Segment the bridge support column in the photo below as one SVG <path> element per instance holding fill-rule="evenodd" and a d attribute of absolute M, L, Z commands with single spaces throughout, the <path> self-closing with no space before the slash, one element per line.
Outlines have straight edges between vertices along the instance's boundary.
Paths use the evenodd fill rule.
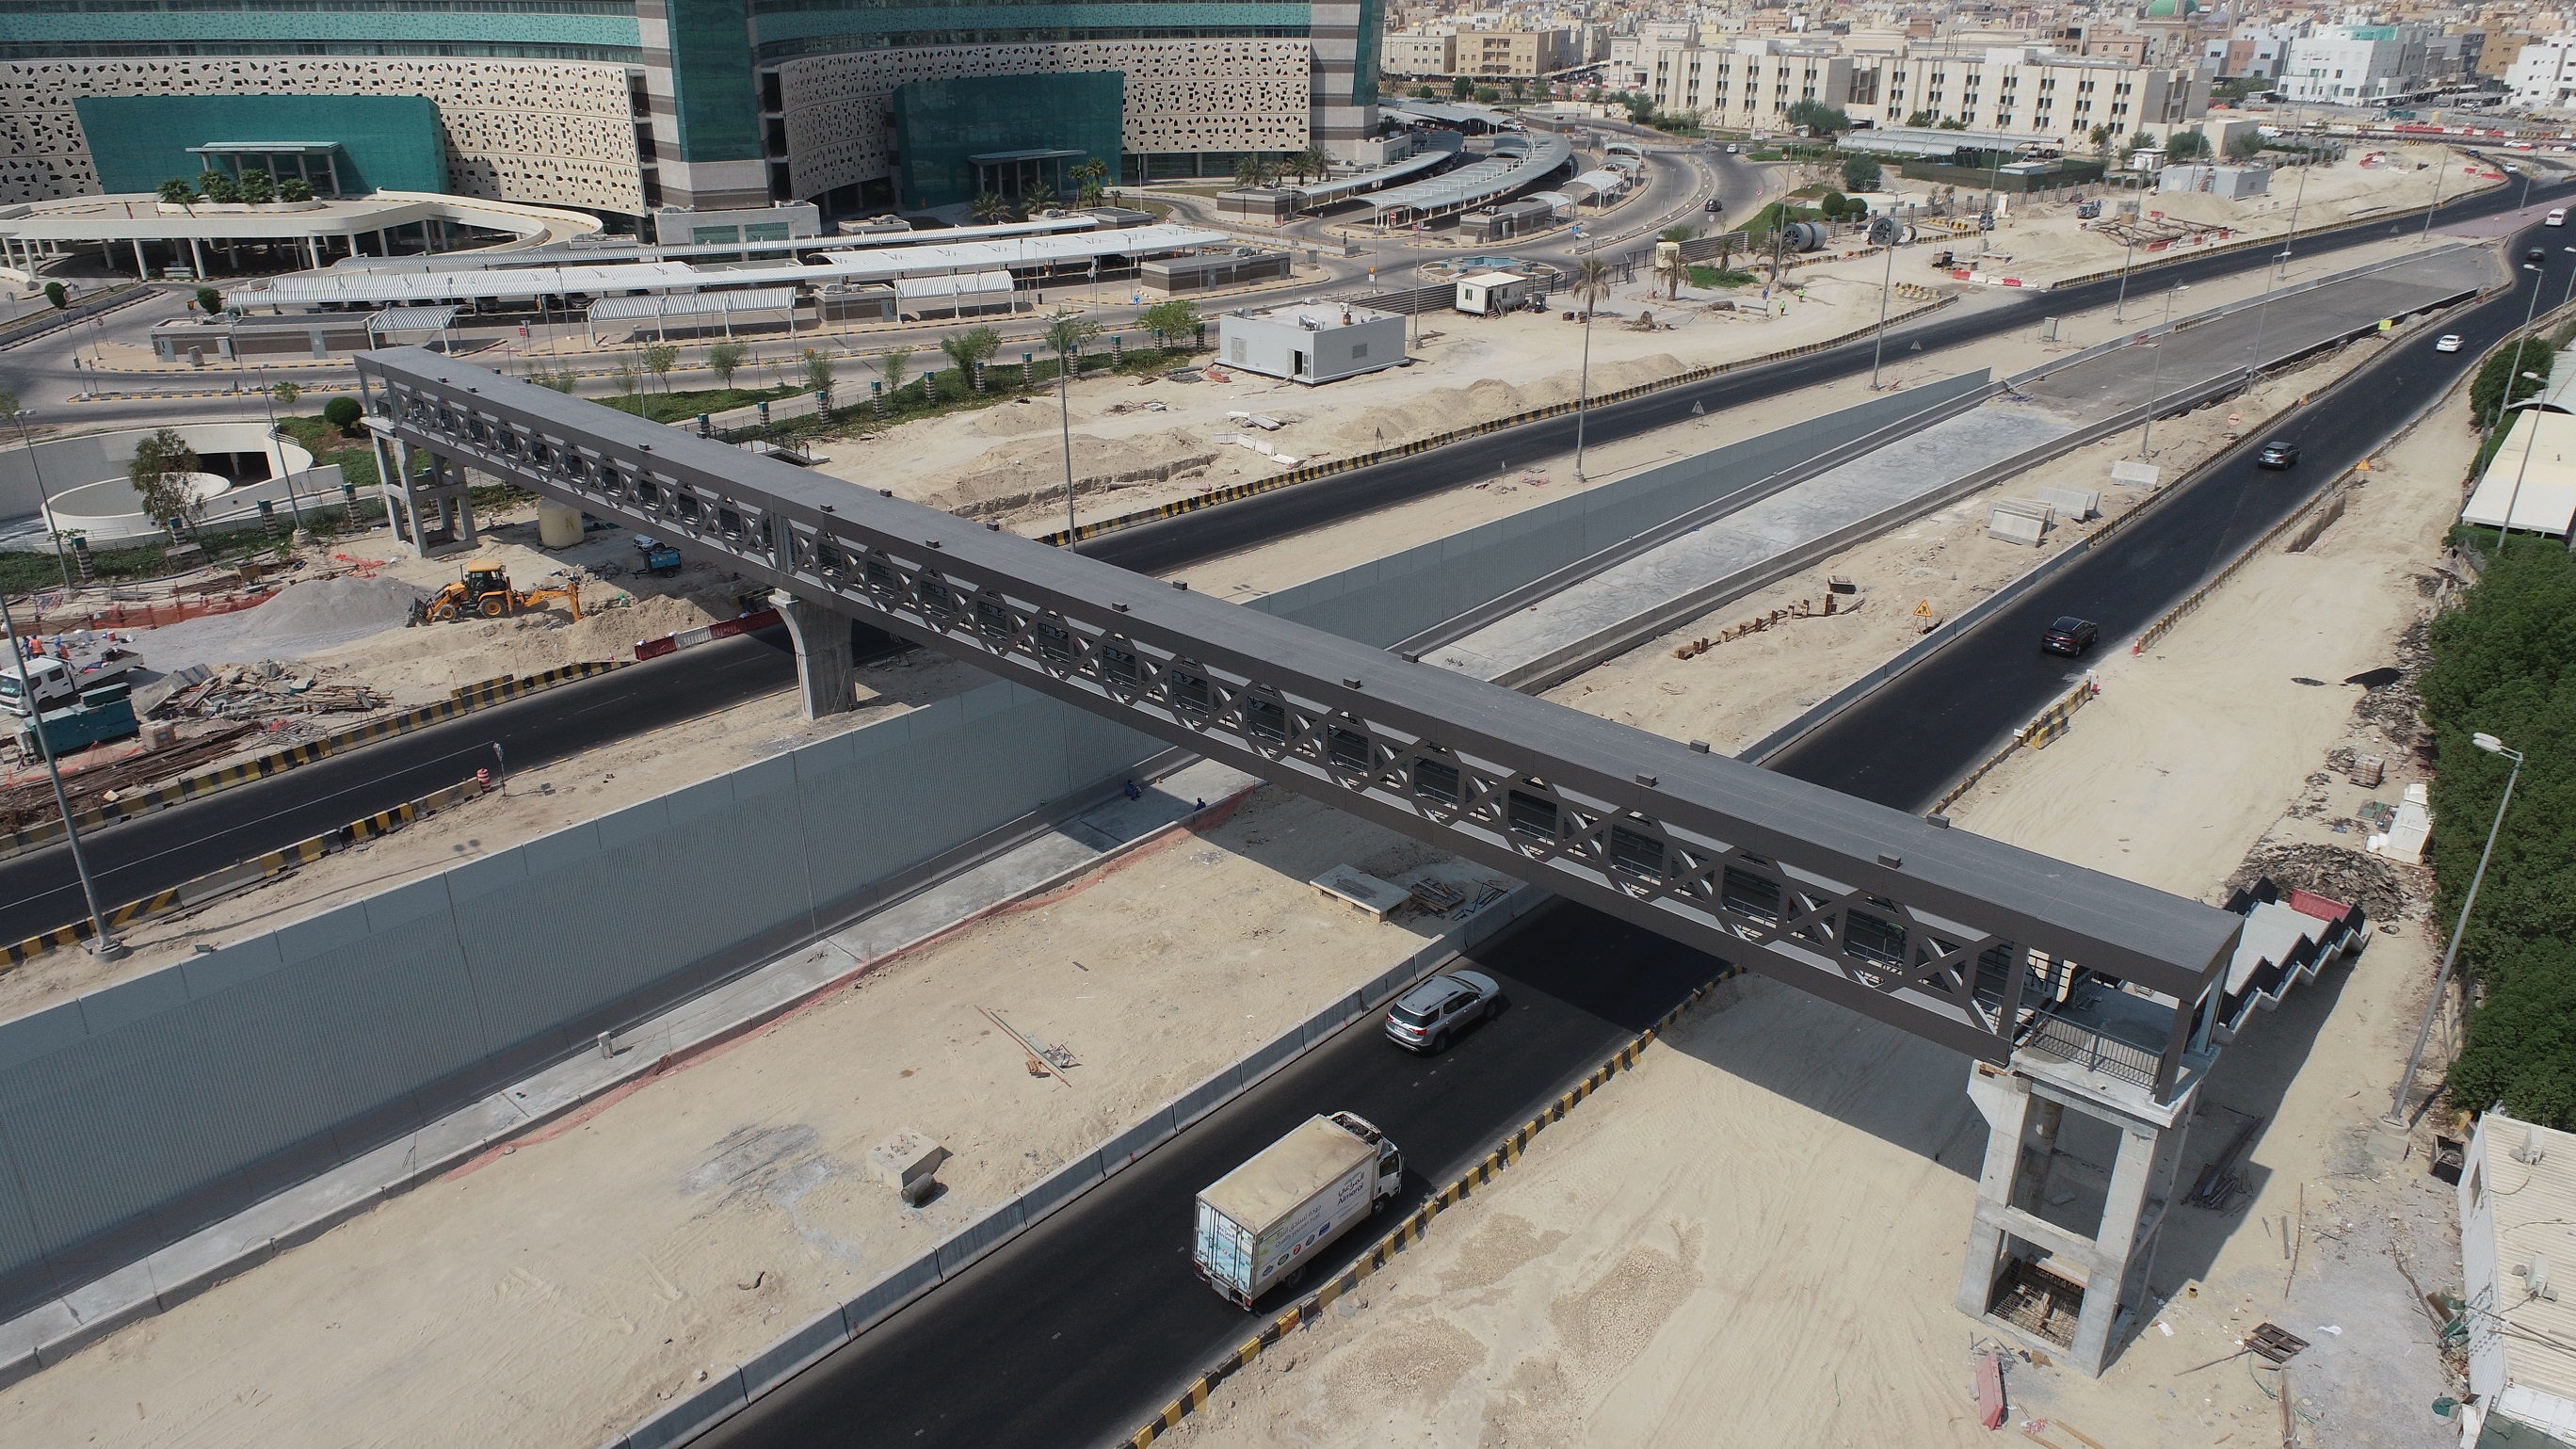
<path fill-rule="evenodd" d="M 2171 1103 L 2156 1104 L 2147 1091 L 2073 1064 L 2042 1060 L 2007 1069 L 1973 1066 L 1967 1090 L 1991 1129 L 1958 1297 L 1958 1307 L 1987 1326 L 2090 1376 L 2099 1376 L 2142 1315 L 2153 1310 L 2148 1279 L 2161 1229 L 2173 1199 L 2195 1089 L 2187 1085 Z"/>
<path fill-rule="evenodd" d="M 379 434 L 374 442 L 381 494 L 397 540 L 412 547 L 423 558 L 454 549 L 472 549 L 480 544 L 465 469 L 452 459 L 433 452 L 423 452 L 426 468 L 416 466 L 412 450 L 399 440 Z"/>
<path fill-rule="evenodd" d="M 793 640 L 805 719 L 812 721 L 853 709 L 855 700 L 855 668 L 850 618 L 826 606 L 806 602 L 780 590 L 770 596 Z"/>

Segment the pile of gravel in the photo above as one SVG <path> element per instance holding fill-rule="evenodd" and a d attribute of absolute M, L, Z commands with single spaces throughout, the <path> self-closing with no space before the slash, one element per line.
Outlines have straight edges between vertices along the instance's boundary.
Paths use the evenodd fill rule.
<path fill-rule="evenodd" d="M 431 591 L 387 578 L 345 577 L 290 584 L 265 603 L 236 613 L 210 616 L 139 633 L 135 646 L 153 670 L 167 674 L 195 664 L 213 665 L 300 657 L 406 624 L 414 600 L 427 597 Z"/>

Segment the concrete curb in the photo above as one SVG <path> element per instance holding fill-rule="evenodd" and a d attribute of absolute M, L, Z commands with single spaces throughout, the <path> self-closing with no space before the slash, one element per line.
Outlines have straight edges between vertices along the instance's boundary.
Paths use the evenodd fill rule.
<path fill-rule="evenodd" d="M 1015 1198 L 991 1210 L 910 1263 L 896 1269 L 838 1308 L 825 1311 L 606 1444 L 601 1449 L 671 1449 L 690 1442 L 1090 1191 L 1223 1105 L 1292 1063 L 1448 961 L 1552 899 L 1534 886 L 1522 885 L 1427 943 L 1403 962 L 1185 1093 L 1090 1153 L 1069 1162 Z M 1593 1089 L 1588 1083 L 1572 1100 Z"/>
<path fill-rule="evenodd" d="M 1504 1139 L 1479 1162 L 1379 1240 L 1366 1255 L 1316 1292 L 1305 1296 L 1189 1386 L 1124 1443 L 1143 1449 L 1206 1406 L 1211 1390 L 1299 1328 L 1317 1321 L 1322 1311 L 1425 1237 L 1434 1219 L 1493 1182 L 1497 1176 L 1525 1154 L 1532 1139 L 1623 1072 L 1633 1070 L 1641 1053 L 1681 1016 L 1737 971 L 1732 967 L 1692 991 L 1688 997 L 1540 1113 Z"/>
<path fill-rule="evenodd" d="M 77 813 L 75 827 L 88 830 L 141 817 L 320 760 L 354 746 L 396 736 L 482 708 L 627 666 L 631 661 L 604 661 L 563 666 L 524 678 L 504 677 L 454 689 L 450 701 L 372 722 L 253 759 L 179 780 L 137 796 Z M 58 822 L 0 836 L 0 862 L 61 838 L 64 827 Z"/>

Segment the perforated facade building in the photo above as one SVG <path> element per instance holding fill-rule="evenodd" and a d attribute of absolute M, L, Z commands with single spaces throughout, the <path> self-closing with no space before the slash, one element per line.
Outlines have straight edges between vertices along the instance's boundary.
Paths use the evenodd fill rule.
<path fill-rule="evenodd" d="M 1019 0 L 969 9 L 865 0 L 40 0 L 0 5 L 0 204 L 134 187 L 119 158 L 136 153 L 87 134 L 78 103 L 87 98 L 168 99 L 170 145 L 339 141 L 336 135 L 201 134 L 204 98 L 426 98 L 446 190 L 467 195 L 639 216 L 661 207 L 731 207 L 813 199 L 832 213 L 953 203 L 956 195 L 908 195 L 896 120 L 905 86 L 996 77 L 1117 77 L 1115 114 L 1100 115 L 1102 85 L 1086 83 L 1060 137 L 1043 105 L 977 127 L 989 155 L 1078 150 L 1116 179 L 1228 173 L 1241 151 L 1351 150 L 1374 133 L 1381 0 Z M 940 175 L 1026 176 L 959 158 L 942 158 Z M 225 129 L 263 126 L 256 108 L 227 115 Z M 275 123 L 310 128 L 310 106 Z"/>

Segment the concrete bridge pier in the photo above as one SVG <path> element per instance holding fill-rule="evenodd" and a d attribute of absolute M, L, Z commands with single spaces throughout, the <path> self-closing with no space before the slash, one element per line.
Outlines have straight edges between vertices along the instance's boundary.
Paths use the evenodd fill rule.
<path fill-rule="evenodd" d="M 2100 1376 L 2140 1312 L 2153 1311 L 2147 1280 L 2166 1215 L 2172 1205 L 2197 1082 L 2158 1104 L 2148 1091 L 2073 1063 L 2022 1052 L 2011 1070 L 1979 1064 L 1972 1068 L 1968 1093 L 1990 1125 L 1988 1143 L 1957 1305 L 1991 1331 L 2015 1340 L 2089 1376 Z"/>
<path fill-rule="evenodd" d="M 853 709 L 855 704 L 855 666 L 851 620 L 847 615 L 823 605 L 805 602 L 782 590 L 770 596 L 789 632 L 795 652 L 804 716 L 809 722 Z"/>

